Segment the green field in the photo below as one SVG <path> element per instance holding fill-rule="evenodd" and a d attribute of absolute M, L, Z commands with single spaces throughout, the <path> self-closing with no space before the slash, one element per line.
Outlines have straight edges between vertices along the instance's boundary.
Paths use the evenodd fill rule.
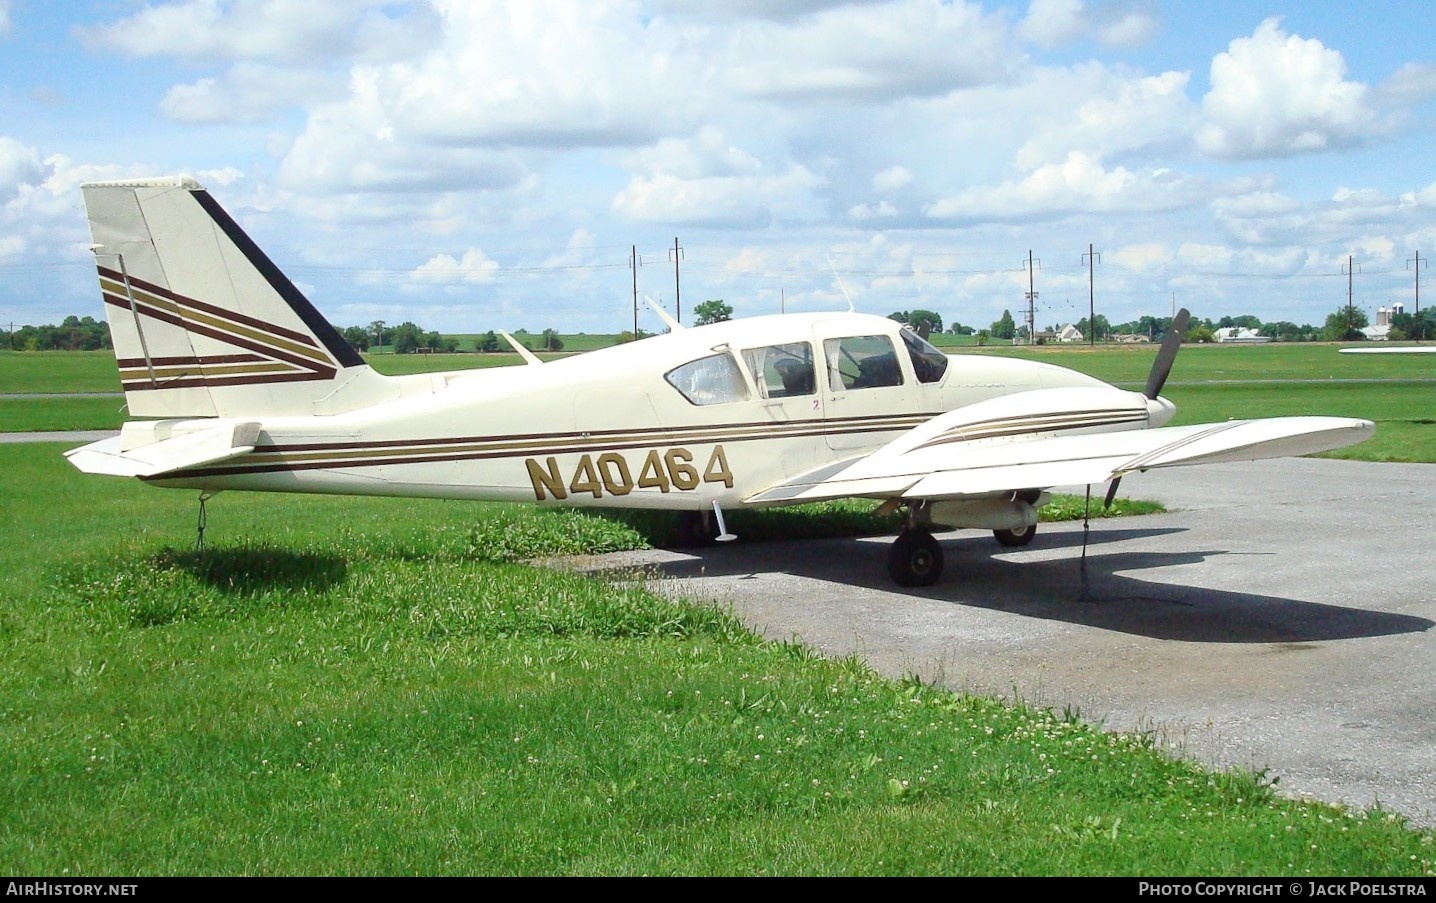
<path fill-rule="evenodd" d="M 1149 735 L 1104 733 L 1078 717 L 879 677 L 854 658 L 827 660 L 798 644 L 760 641 L 720 608 L 650 593 L 643 573 L 612 583 L 522 564 L 527 557 L 643 546 L 648 534 L 621 520 L 482 503 L 224 493 L 210 502 L 204 548 L 197 552 L 195 496 L 73 471 L 56 444 L 0 445 L 0 465 L 9 478 L 0 560 L 0 857 L 8 874 L 83 876 L 234 875 L 951 875 L 1431 876 L 1436 836 L 1382 810 L 1354 811 L 1285 798 L 1266 774 L 1206 769 L 1160 752 Z"/>
<path fill-rule="evenodd" d="M 109 351 L 81 352 L 32 352 L 0 351 L 0 395 L 24 393 L 51 393 L 120 392 L 121 388 L 114 353 Z"/>

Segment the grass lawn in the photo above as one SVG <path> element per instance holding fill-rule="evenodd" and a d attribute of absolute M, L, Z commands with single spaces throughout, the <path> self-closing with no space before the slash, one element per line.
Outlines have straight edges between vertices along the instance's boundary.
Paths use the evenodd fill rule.
<path fill-rule="evenodd" d="M 529 556 L 641 546 L 648 538 L 628 522 L 567 512 L 456 502 L 224 493 L 212 501 L 204 550 L 195 551 L 195 496 L 72 471 L 57 444 L 0 445 L 0 463 L 9 478 L 0 567 L 0 797 L 0 862 L 19 875 L 954 875 L 1431 876 L 1436 838 L 1381 810 L 1358 812 L 1282 797 L 1262 773 L 1211 771 L 1161 753 L 1146 736 L 1102 732 L 1077 717 L 877 676 L 856 659 L 826 659 L 798 644 L 761 641 L 718 607 L 668 601 L 638 579 L 616 583 L 524 565 Z"/>

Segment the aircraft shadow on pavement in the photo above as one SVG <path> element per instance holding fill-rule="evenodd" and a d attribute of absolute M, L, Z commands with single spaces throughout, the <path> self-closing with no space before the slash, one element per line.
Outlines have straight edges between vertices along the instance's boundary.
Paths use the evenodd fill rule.
<path fill-rule="evenodd" d="M 736 577 L 778 572 L 825 582 L 1076 624 L 1152 638 L 1215 643 L 1296 643 L 1392 635 L 1428 631 L 1436 622 L 1422 617 L 1273 596 L 1138 579 L 1126 574 L 1202 563 L 1227 551 L 1103 551 L 1111 543 L 1181 532 L 1182 528 L 1094 530 L 1089 536 L 1086 556 L 1087 596 L 1082 590 L 1081 531 L 1040 533 L 1036 544 L 1024 550 L 998 549 L 990 536 L 939 534 L 947 566 L 937 585 L 923 588 L 901 588 L 889 581 L 885 565 L 889 541 L 850 539 L 802 540 L 726 545 L 691 551 L 693 556 L 656 565 L 660 576 L 676 579 Z M 1065 551 L 1062 558 L 1036 558 L 1031 553 Z"/>

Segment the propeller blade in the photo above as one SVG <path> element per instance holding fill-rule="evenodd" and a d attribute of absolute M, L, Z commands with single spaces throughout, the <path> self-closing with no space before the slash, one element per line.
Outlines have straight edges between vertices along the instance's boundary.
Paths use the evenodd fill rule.
<path fill-rule="evenodd" d="M 1157 398 L 1171 370 L 1182 340 L 1186 333 L 1190 314 L 1186 308 L 1181 308 L 1174 317 L 1171 327 L 1164 338 L 1151 371 L 1143 394 L 1150 399 Z"/>
<path fill-rule="evenodd" d="M 1103 506 L 1105 510 L 1110 508 L 1114 500 L 1121 481 L 1121 476 L 1114 478 L 1111 482 L 1105 497 Z"/>

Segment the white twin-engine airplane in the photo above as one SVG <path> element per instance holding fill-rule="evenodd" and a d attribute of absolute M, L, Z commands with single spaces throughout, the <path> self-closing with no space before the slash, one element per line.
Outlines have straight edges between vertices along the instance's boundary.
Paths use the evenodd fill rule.
<path fill-rule="evenodd" d="M 905 511 L 905 526 L 890 549 L 888 570 L 901 586 L 925 586 L 938 580 L 944 559 L 933 528 L 982 528 L 1008 547 L 1030 543 L 1049 487 L 1109 483 L 1108 504 L 1122 475 L 1152 468 L 1306 454 L 1354 444 L 1374 433 L 1371 421 L 1333 417 L 1290 417 L 1168 427 L 1176 408 L 1158 394 L 1176 355 L 1186 310 L 1160 350 L 1144 392 L 1126 391 L 1060 366 L 984 356 L 947 356 L 894 320 L 849 312 L 785 314 L 685 328 L 667 316 L 668 334 L 542 364 L 530 354 L 526 366 L 389 377 L 371 369 L 200 185 L 185 177 L 92 183 L 83 186 L 102 291 L 130 415 L 120 434 L 67 453 L 81 471 L 139 478 L 156 486 L 199 490 L 202 499 L 222 489 L 495 500 L 561 506 L 669 509 L 684 512 L 694 539 L 729 539 L 722 511 L 860 496 Z"/>

